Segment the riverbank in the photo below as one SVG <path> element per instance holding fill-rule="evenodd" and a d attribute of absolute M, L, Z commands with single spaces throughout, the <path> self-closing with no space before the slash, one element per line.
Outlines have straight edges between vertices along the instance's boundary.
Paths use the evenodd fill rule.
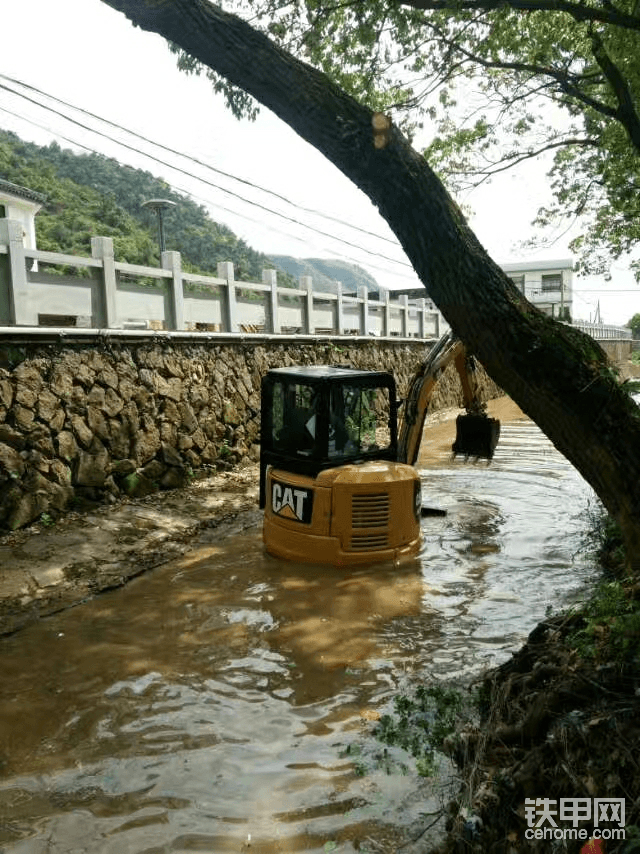
<path fill-rule="evenodd" d="M 109 505 L 100 505 L 84 512 L 71 512 L 51 525 L 41 522 L 0 538 L 0 636 L 12 633 L 38 619 L 79 604 L 102 591 L 122 586 L 135 577 L 189 551 L 195 535 L 203 529 L 215 529 L 221 538 L 258 523 L 258 464 L 250 463 L 228 471 L 219 471 L 181 488 Z"/>
<path fill-rule="evenodd" d="M 477 687 L 473 704 L 480 722 L 462 726 L 443 744 L 461 773 L 459 797 L 449 805 L 448 836 L 444 844 L 428 854 L 542 854 L 559 851 L 577 854 L 638 854 L 640 850 L 640 764 L 638 760 L 640 722 L 640 582 L 625 575 L 617 538 L 606 531 L 601 544 L 604 576 L 591 598 L 581 606 L 543 621 L 532 631 L 523 647 L 501 666 L 488 673 Z"/>

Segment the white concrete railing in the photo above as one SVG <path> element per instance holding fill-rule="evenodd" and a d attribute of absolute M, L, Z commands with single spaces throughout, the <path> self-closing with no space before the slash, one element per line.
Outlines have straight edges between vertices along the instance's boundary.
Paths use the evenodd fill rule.
<path fill-rule="evenodd" d="M 364 287 L 357 296 L 344 295 L 339 285 L 337 293 L 320 293 L 313 290 L 311 277 L 302 277 L 298 288 L 279 287 L 275 270 L 264 270 L 261 283 L 235 281 L 232 263 L 218 263 L 216 277 L 191 274 L 182 270 L 180 252 L 163 252 L 160 268 L 116 262 L 112 238 L 96 237 L 91 240 L 92 257 L 80 257 L 24 248 L 22 238 L 22 226 L 14 221 L 0 218 L 0 326 L 77 326 L 100 329 L 146 329 L 235 333 L 362 335 L 427 339 L 439 336 L 443 330 L 443 318 L 427 299 L 409 301 L 406 295 L 392 301 L 387 291 L 382 299 L 372 299 Z M 82 271 L 82 276 L 64 274 L 67 267 Z"/>
<path fill-rule="evenodd" d="M 628 327 L 623 327 L 598 323 L 586 322 L 588 321 L 575 320 L 570 325 L 598 340 L 627 339 L 632 339 L 632 330 Z"/>

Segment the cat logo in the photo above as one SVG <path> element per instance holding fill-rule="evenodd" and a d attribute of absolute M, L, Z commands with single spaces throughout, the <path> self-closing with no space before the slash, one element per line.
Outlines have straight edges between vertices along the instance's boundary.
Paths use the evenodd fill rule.
<path fill-rule="evenodd" d="M 313 490 L 294 487 L 272 480 L 272 509 L 274 513 L 282 517 L 308 524 L 312 521 Z"/>

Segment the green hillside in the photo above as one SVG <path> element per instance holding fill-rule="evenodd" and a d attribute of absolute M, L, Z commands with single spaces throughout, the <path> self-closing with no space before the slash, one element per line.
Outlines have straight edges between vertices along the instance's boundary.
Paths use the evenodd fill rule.
<path fill-rule="evenodd" d="M 156 217 L 141 204 L 151 198 L 166 198 L 177 205 L 164 214 L 166 249 L 181 251 L 184 270 L 215 275 L 218 261 L 233 261 L 237 279 L 244 281 L 260 281 L 263 268 L 275 267 L 280 271 L 279 284 L 295 287 L 301 275 L 311 275 L 316 290 L 335 292 L 338 280 L 349 293 L 362 286 L 378 291 L 378 282 L 362 268 L 339 260 L 301 259 L 277 255 L 268 256 L 253 249 L 226 227 L 213 221 L 204 207 L 172 189 L 167 183 L 146 171 L 121 164 L 117 160 L 98 154 L 78 154 L 55 143 L 45 146 L 23 141 L 12 132 L 0 131 L 0 178 L 43 194 L 48 200 L 36 218 L 37 246 L 42 250 L 85 256 L 91 253 L 91 236 L 113 237 L 117 261 L 154 266 L 159 264 Z"/>
<path fill-rule="evenodd" d="M 379 286 L 376 280 L 365 270 L 357 265 L 338 260 L 332 260 L 315 258 L 297 259 L 289 256 L 271 255 L 270 259 L 279 270 L 285 271 L 298 280 L 302 276 L 312 276 L 314 290 L 335 293 L 337 289 L 335 283 L 340 282 L 345 292 L 356 292 L 359 287 L 366 287 L 368 291 L 379 291 Z"/>
<path fill-rule="evenodd" d="M 218 261 L 233 261 L 238 279 L 260 281 L 263 268 L 274 266 L 267 256 L 252 249 L 228 228 L 213 221 L 204 208 L 174 190 L 165 182 L 148 172 L 130 167 L 99 154 L 77 154 L 54 143 L 44 147 L 23 141 L 13 133 L 0 131 L 0 178 L 47 195 L 47 202 L 36 218 L 37 245 L 40 249 L 78 255 L 90 255 L 90 238 L 97 235 L 113 237 L 117 261 L 156 266 L 159 262 L 156 216 L 141 206 L 149 198 L 167 198 L 177 204 L 165 217 L 166 248 L 182 252 L 184 268 L 193 272 L 215 273 Z M 287 276 L 280 276 L 282 284 L 294 284 Z"/>

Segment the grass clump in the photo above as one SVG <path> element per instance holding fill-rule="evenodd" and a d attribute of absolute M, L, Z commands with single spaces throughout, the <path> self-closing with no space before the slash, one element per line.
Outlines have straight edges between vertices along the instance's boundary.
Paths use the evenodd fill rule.
<path fill-rule="evenodd" d="M 638 590 L 632 584 L 616 580 L 602 582 L 582 609 L 582 626 L 567 637 L 567 643 L 576 649 L 581 657 L 598 661 L 613 661 L 619 664 L 629 663 L 640 656 L 640 603 L 637 597 Z"/>

